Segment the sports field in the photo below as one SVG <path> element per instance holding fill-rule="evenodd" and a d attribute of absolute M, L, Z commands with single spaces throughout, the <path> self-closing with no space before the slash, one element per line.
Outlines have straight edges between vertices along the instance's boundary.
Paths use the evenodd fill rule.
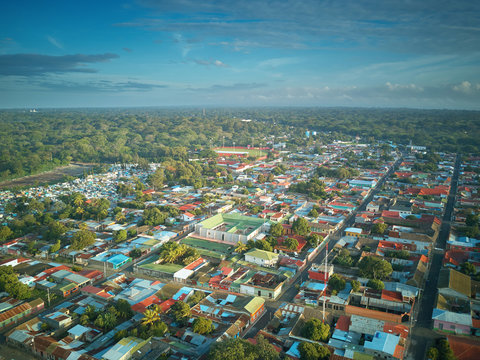
<path fill-rule="evenodd" d="M 247 156 L 254 156 L 256 157 L 267 156 L 267 150 L 263 150 L 254 148 L 247 149 L 249 148 L 235 147 L 220 147 L 213 150 L 217 152 L 218 153 L 231 153 L 232 155 L 237 154 L 247 154 Z"/>
<path fill-rule="evenodd" d="M 226 255 L 230 254 L 234 249 L 234 246 L 228 244 L 224 244 L 220 243 L 191 237 L 186 238 L 181 240 L 181 243 L 188 245 L 200 251 L 202 249 L 206 250 L 210 252 L 215 252 L 220 253 Z"/>

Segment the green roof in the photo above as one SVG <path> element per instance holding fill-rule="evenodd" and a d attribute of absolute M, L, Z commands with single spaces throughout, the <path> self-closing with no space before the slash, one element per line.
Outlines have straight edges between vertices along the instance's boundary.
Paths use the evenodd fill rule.
<path fill-rule="evenodd" d="M 77 285 L 73 283 L 61 283 L 63 284 L 59 284 L 57 288 L 62 291 L 64 292 L 67 291 L 72 290 L 72 289 L 77 287 Z"/>
<path fill-rule="evenodd" d="M 258 297 L 255 297 L 245 305 L 244 308 L 246 310 L 251 314 L 256 312 L 265 302 L 266 301 L 262 298 Z"/>
<path fill-rule="evenodd" d="M 254 230 L 258 228 L 264 224 L 264 220 L 259 218 L 247 216 L 236 214 L 226 214 L 220 213 L 201 222 L 200 225 L 205 228 L 210 229 L 214 228 L 224 223 L 225 223 L 226 227 L 225 232 L 233 232 L 247 230 L 252 227 L 252 229 L 249 233 Z"/>
<path fill-rule="evenodd" d="M 278 259 L 278 254 L 268 251 L 257 249 L 253 249 L 248 252 L 244 255 L 248 255 L 265 260 L 274 260 Z"/>

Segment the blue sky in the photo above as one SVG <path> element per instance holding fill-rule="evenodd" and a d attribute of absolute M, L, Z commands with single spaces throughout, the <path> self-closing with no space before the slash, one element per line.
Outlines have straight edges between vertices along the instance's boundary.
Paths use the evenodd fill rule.
<path fill-rule="evenodd" d="M 480 109 L 480 1 L 424 0 L 420 1 L 318 0 L 220 1 L 197 0 L 79 1 L 45 1 L 3 1 L 0 16 L 0 108 L 61 107 L 160 106 L 185 105 L 210 106 L 352 106 Z"/>

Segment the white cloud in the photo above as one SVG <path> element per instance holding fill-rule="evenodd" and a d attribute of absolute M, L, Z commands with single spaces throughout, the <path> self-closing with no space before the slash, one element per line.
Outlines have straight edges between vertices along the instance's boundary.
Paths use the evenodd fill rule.
<path fill-rule="evenodd" d="M 472 84 L 468 81 L 463 81 L 461 84 L 453 86 L 453 90 L 459 92 L 465 93 L 466 94 L 470 94 L 473 90 L 472 88 Z"/>
<path fill-rule="evenodd" d="M 46 37 L 49 42 L 56 47 L 60 49 L 63 49 L 63 45 L 56 39 L 51 36 L 48 36 Z"/>

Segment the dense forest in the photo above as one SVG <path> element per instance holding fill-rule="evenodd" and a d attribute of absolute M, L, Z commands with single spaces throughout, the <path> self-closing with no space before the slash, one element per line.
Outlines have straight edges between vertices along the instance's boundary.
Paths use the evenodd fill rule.
<path fill-rule="evenodd" d="M 230 146 L 235 142 L 236 146 L 265 146 L 272 135 L 277 141 L 288 141 L 288 146 L 305 145 L 305 130 L 318 131 L 318 136 L 309 138 L 310 143 L 315 138 L 322 141 L 347 140 L 359 135 L 363 141 L 389 140 L 399 144 L 425 145 L 434 150 L 479 153 L 480 112 L 468 111 L 344 108 L 248 108 L 208 109 L 205 117 L 200 109 L 183 108 L 139 109 L 83 109 L 41 110 L 35 113 L 19 110 L 5 110 L 0 112 L 0 181 L 48 170 L 73 161 L 103 163 L 123 162 L 137 162 L 141 159 L 158 162 L 166 160 L 185 160 L 189 151 L 223 145 Z M 255 120 L 250 122 L 242 122 L 243 118 Z"/>

